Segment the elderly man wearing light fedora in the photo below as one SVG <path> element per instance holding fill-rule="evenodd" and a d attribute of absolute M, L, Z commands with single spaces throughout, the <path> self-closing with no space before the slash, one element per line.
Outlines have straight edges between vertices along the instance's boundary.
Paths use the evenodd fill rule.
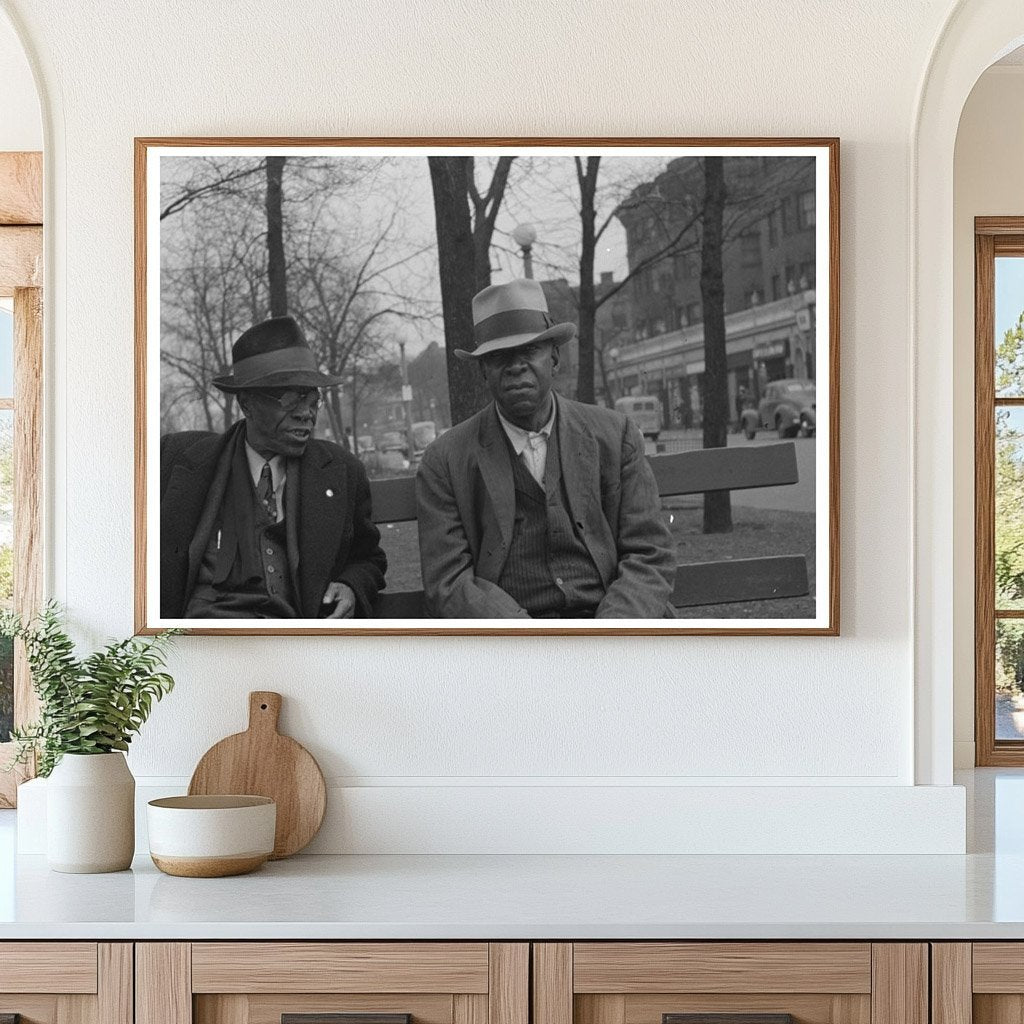
<path fill-rule="evenodd" d="M 660 512 L 657 488 L 638 428 L 617 412 L 568 400 L 552 390 L 561 345 L 575 338 L 575 324 L 552 322 L 541 285 L 533 280 L 516 280 L 484 289 L 473 298 L 474 351 L 455 350 L 458 358 L 476 361 L 495 401 L 443 435 L 425 451 L 417 476 L 418 519 L 423 583 L 430 614 L 450 618 L 659 618 L 673 615 L 669 603 L 675 571 L 675 545 Z"/>
<path fill-rule="evenodd" d="M 235 395 L 243 416 L 224 433 L 186 432 L 165 435 L 161 441 L 161 616 L 167 618 L 342 618 L 371 615 L 387 564 L 371 514 L 369 485 L 361 462 L 337 444 L 313 438 L 322 388 L 340 385 L 342 379 L 322 373 L 298 323 L 289 316 L 263 321 L 243 333 L 232 346 L 232 373 L 212 380 L 220 391 Z"/>

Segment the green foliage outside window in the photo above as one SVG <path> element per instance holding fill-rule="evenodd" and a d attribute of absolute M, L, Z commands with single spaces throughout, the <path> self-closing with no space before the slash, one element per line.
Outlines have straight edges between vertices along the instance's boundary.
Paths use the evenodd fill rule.
<path fill-rule="evenodd" d="M 1014 608 L 1024 601 L 1024 432 L 1019 413 L 1006 408 L 996 409 L 995 492 L 996 608 Z M 1014 327 L 1007 330 L 996 352 L 996 395 L 1014 394 L 1024 395 L 1024 312 Z"/>

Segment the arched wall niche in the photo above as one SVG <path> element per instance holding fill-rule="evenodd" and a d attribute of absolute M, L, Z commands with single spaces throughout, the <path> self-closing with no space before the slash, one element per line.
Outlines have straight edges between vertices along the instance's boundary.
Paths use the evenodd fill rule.
<path fill-rule="evenodd" d="M 953 9 L 939 35 L 921 83 L 911 142 L 911 308 L 915 430 L 914 463 L 915 781 L 922 785 L 947 785 L 952 781 L 953 753 L 954 635 L 963 636 L 953 612 L 957 587 L 973 589 L 973 580 L 955 575 L 954 382 L 954 151 L 961 114 L 976 81 L 992 63 L 1024 42 L 1024 9 L 1018 0 L 962 0 Z M 959 685 L 973 685 L 972 680 L 960 680 Z"/>

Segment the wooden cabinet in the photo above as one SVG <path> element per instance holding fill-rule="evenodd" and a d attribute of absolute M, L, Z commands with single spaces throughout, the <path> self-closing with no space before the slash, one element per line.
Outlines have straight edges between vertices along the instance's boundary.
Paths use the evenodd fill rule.
<path fill-rule="evenodd" d="M 928 1024 L 928 947 L 922 943 L 651 942 L 539 943 L 533 946 L 533 1024 L 712 1024 L 704 1014 L 731 1015 L 733 1024 L 786 1024 L 788 1014 L 794 1024 Z M 716 1017 L 716 1023 L 730 1024 L 730 1017 Z"/>
<path fill-rule="evenodd" d="M 401 1024 L 407 1014 L 411 1024 L 529 1024 L 529 946 L 525 943 L 448 942 L 347 943 L 343 942 L 213 942 L 205 943 L 139 943 L 136 948 L 136 1024 L 280 1024 L 286 1015 L 290 1024 Z"/>
<path fill-rule="evenodd" d="M 22 1024 L 132 1024 L 132 943 L 60 942 L 5 942 L 0 945 L 0 1017 L 17 1016 Z"/>
<path fill-rule="evenodd" d="M 934 1024 L 1016 1024 L 1024 1019 L 1024 942 L 978 942 L 974 943 L 936 943 L 932 945 L 933 1007 Z"/>
<path fill-rule="evenodd" d="M 1024 1019 L 1024 944 L 820 942 L 242 942 L 14 942 L 0 944 L 0 1016 L 19 1013 L 22 1024 L 973 1024 L 993 1024 L 1020 1024 Z"/>

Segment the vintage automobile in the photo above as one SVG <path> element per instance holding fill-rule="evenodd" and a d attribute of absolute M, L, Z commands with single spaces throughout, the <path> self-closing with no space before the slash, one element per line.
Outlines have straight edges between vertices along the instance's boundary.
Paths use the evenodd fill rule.
<path fill-rule="evenodd" d="M 781 379 L 767 383 L 758 408 L 758 418 L 761 428 L 777 431 L 779 438 L 791 438 L 797 436 L 811 437 L 816 433 L 816 389 L 813 380 Z"/>
<path fill-rule="evenodd" d="M 624 414 L 636 425 L 644 437 L 657 441 L 662 427 L 662 409 L 661 400 L 652 396 L 640 395 L 622 397 L 615 401 L 615 409 Z"/>

